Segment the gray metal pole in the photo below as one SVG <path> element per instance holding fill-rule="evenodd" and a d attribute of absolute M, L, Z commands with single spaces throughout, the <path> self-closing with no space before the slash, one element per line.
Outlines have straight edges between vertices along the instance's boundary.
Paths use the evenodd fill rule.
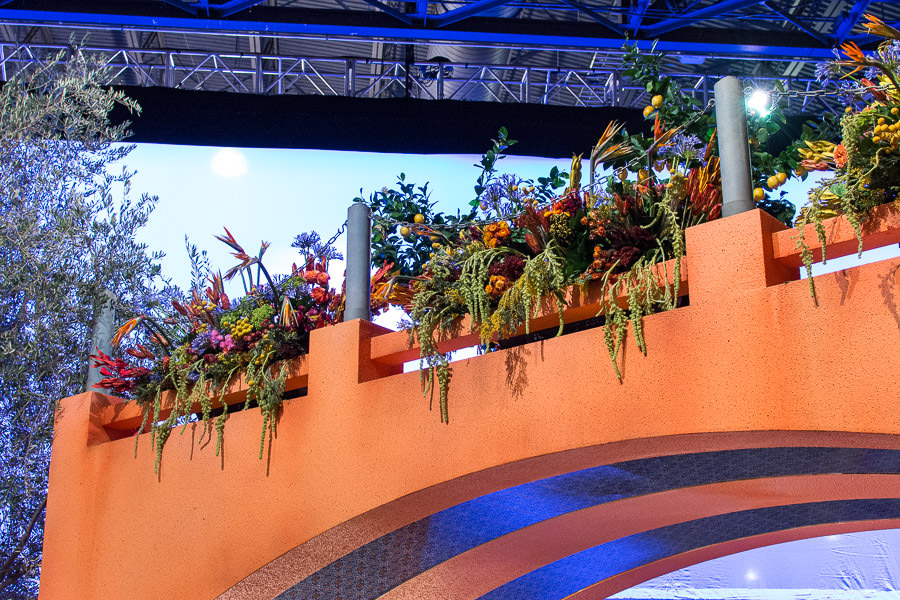
<path fill-rule="evenodd" d="M 94 354 L 99 350 L 108 355 L 112 354 L 112 340 L 115 323 L 115 314 L 114 303 L 117 297 L 111 292 L 106 289 L 103 293 L 103 302 L 93 328 L 91 343 L 91 353 Z M 85 387 L 85 391 L 94 391 L 108 394 L 108 389 L 93 388 L 94 384 L 99 383 L 104 377 L 100 372 L 99 368 L 89 366 L 87 381 Z"/>
<path fill-rule="evenodd" d="M 757 208 L 752 196 L 749 142 L 742 84 L 740 80 L 734 77 L 728 76 L 718 81 L 714 86 L 717 130 L 722 186 L 722 216 L 726 217 Z"/>
<path fill-rule="evenodd" d="M 346 287 L 345 321 L 356 319 L 370 320 L 370 255 L 371 225 L 369 207 L 361 202 L 352 204 L 348 210 L 347 240 Z"/>

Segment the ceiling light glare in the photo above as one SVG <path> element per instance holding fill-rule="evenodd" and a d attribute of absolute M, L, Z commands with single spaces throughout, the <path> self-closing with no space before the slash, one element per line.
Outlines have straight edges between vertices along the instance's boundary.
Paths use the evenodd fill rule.
<path fill-rule="evenodd" d="M 770 95 L 766 90 L 756 89 L 750 96 L 746 104 L 749 109 L 754 110 L 762 116 L 766 116 L 771 110 L 771 100 Z"/>

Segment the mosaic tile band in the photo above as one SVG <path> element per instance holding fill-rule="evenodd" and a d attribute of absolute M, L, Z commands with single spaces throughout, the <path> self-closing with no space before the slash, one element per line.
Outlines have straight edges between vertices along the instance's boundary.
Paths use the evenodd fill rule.
<path fill-rule="evenodd" d="M 479 497 L 439 512 L 387 534 L 351 552 L 299 582 L 278 596 L 278 600 L 316 600 L 376 598 L 413 577 L 461 553 L 505 534 L 563 514 L 616 500 L 693 486 L 770 477 L 835 473 L 854 474 L 900 474 L 900 451 L 879 449 L 786 447 L 746 449 L 663 456 L 623 462 L 580 470 L 512 487 Z M 647 543 L 646 552 L 663 552 L 648 532 L 601 545 L 620 544 L 622 548 Z M 525 597 L 516 594 L 491 598 Z"/>

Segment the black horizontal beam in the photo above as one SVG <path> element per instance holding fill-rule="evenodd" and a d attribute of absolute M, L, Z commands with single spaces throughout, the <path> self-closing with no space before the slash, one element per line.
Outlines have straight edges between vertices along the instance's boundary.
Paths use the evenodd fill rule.
<path fill-rule="evenodd" d="M 484 153 L 502 125 L 508 128 L 511 137 L 520 141 L 512 149 L 513 154 L 558 158 L 588 152 L 610 120 L 623 121 L 632 132 L 648 127 L 639 110 L 613 107 L 593 108 L 544 105 L 404 99 L 376 99 L 311 96 L 261 96 L 220 92 L 199 92 L 150 87 L 126 87 L 122 89 L 142 105 L 144 112 L 133 120 L 131 141 L 194 145 L 321 149 L 408 153 Z M 113 115 L 116 120 L 130 118 L 122 111 Z"/>

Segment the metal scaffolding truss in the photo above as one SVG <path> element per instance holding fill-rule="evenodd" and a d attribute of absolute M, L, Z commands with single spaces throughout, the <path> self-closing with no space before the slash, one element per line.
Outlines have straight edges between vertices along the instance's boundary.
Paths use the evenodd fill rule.
<path fill-rule="evenodd" d="M 867 11 L 892 24 L 900 18 L 900 3 L 895 0 L 211 0 L 0 0 L 0 77 L 6 78 L 29 62 L 81 40 L 112 67 L 116 84 L 230 92 L 261 95 L 304 94 L 382 98 L 400 97 L 585 106 L 643 106 L 648 99 L 618 71 L 626 37 L 646 49 L 653 44 L 667 56 L 660 68 L 701 100 L 709 96 L 709 81 L 730 73 L 772 88 L 776 79 L 792 90 L 814 90 L 814 64 L 833 57 L 833 47 L 849 39 L 864 45 L 874 40 L 857 26 Z M 833 99 L 810 96 L 792 99 L 791 111 L 841 109 Z"/>
<path fill-rule="evenodd" d="M 444 60 L 411 62 L 345 58 L 281 56 L 271 54 L 221 53 L 122 48 L 88 47 L 81 51 L 97 56 L 110 70 L 109 85 L 156 86 L 196 91 L 225 89 L 231 92 L 272 95 L 290 94 L 379 98 L 405 96 L 430 100 L 486 100 L 509 103 L 528 103 L 549 105 L 642 107 L 650 102 L 644 87 L 625 82 L 619 70 L 606 68 L 569 68 L 461 63 Z M 0 78 L 6 80 L 28 65 L 60 54 L 64 61 L 72 49 L 66 45 L 0 43 Z M 673 72 L 669 74 L 703 106 L 709 101 L 714 80 L 706 75 Z M 816 82 L 809 78 L 754 77 L 746 79 L 747 84 L 763 89 L 774 89 L 776 80 L 787 90 L 811 91 Z M 788 112 L 810 110 L 843 110 L 831 99 L 819 95 L 792 101 Z"/>

